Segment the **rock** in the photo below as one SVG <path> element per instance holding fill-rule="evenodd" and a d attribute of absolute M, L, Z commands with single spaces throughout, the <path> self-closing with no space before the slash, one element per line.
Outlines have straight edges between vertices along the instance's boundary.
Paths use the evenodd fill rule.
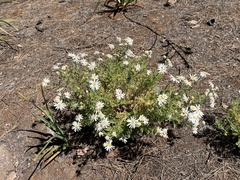
<path fill-rule="evenodd" d="M 167 1 L 164 6 L 174 6 L 177 2 L 177 0 L 167 0 Z"/>

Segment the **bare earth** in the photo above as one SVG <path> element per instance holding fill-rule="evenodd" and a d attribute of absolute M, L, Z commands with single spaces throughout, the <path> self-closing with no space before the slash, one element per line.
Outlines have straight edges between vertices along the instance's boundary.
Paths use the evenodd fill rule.
<path fill-rule="evenodd" d="M 180 56 L 176 54 L 172 59 L 173 63 L 179 73 L 193 73 L 204 70 L 210 73 L 212 82 L 220 88 L 219 97 L 216 108 L 209 113 L 205 120 L 209 127 L 197 137 L 192 136 L 189 128 L 172 129 L 173 136 L 169 141 L 154 137 L 142 137 L 138 143 L 130 144 L 122 150 L 117 149 L 108 155 L 93 158 L 87 155 L 76 158 L 77 149 L 59 157 L 43 170 L 37 169 L 31 178 L 37 180 L 78 179 L 190 179 L 240 179 L 240 151 L 236 147 L 231 139 L 225 138 L 222 133 L 215 130 L 213 124 L 214 120 L 222 116 L 222 106 L 226 104 L 231 100 L 239 96 L 240 82 L 240 0 L 179 0 L 174 5 L 164 6 L 167 0 L 139 0 L 138 4 L 142 7 L 132 7 L 125 14 L 119 13 L 113 18 L 108 18 L 109 13 L 93 14 L 97 0 L 0 0 L 0 18 L 13 18 L 17 20 L 12 24 L 17 27 L 19 31 L 3 26 L 15 36 L 8 38 L 11 46 L 0 42 L 0 179 L 7 180 L 21 180 L 28 179 L 37 165 L 33 160 L 36 150 L 32 149 L 26 152 L 28 146 L 36 144 L 36 140 L 30 138 L 33 134 L 18 130 L 23 129 L 32 129 L 32 125 L 37 119 L 32 115 L 38 113 L 36 109 L 22 99 L 18 94 L 18 91 L 33 99 L 38 103 L 42 102 L 39 85 L 44 77 L 54 78 L 54 74 L 51 69 L 54 64 L 68 62 L 66 51 L 91 53 L 96 50 L 105 50 L 107 44 L 116 42 L 116 37 L 124 38 L 128 36 L 134 39 L 133 50 L 138 53 L 153 47 L 153 61 L 158 61 L 162 55 L 166 53 L 167 49 L 163 47 L 166 38 L 187 50 L 191 49 L 192 53 L 184 52 L 179 50 L 186 59 L 191 68 L 187 68 Z M 98 10 L 105 10 L 104 6 L 100 4 Z M 154 45 L 155 35 L 153 31 L 159 35 Z M 37 126 L 38 130 L 47 131 L 41 126 Z"/>

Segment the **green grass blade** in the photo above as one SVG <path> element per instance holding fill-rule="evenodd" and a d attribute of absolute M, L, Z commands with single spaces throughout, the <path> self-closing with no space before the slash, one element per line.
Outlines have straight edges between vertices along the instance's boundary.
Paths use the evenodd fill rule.
<path fill-rule="evenodd" d="M 50 143 L 55 137 L 51 137 L 47 142 L 45 145 L 37 155 L 35 156 L 34 161 L 36 161 L 43 152 L 48 146 Z"/>
<path fill-rule="evenodd" d="M 18 30 L 16 27 L 9 23 L 15 21 L 15 19 L 8 18 L 6 19 L 0 19 L 0 23 L 4 23 L 10 26 L 16 30 Z"/>
<path fill-rule="evenodd" d="M 98 0 L 98 1 L 94 9 L 94 12 L 93 13 L 95 14 L 98 7 L 100 3 L 100 0 Z"/>

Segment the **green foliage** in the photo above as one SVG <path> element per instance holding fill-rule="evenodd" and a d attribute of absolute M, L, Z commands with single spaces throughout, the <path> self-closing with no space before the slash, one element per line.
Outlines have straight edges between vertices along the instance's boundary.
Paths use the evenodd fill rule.
<path fill-rule="evenodd" d="M 130 38 L 125 38 L 126 43 L 121 43 L 117 50 L 107 55 L 99 52 L 95 53 L 94 58 L 88 58 L 84 52 L 77 55 L 72 53 L 68 54 L 72 59 L 74 63 L 70 65 L 57 65 L 53 67 L 57 72 L 59 79 L 58 88 L 58 93 L 53 102 L 55 108 L 63 113 L 65 108 L 72 113 L 76 117 L 72 121 L 72 131 L 78 132 L 83 127 L 93 127 L 97 136 L 104 136 L 107 141 L 103 144 L 107 151 L 113 148 L 112 142 L 120 140 L 126 142 L 128 138 L 134 138 L 138 135 L 149 134 L 157 134 L 167 138 L 167 129 L 163 127 L 172 124 L 173 126 L 193 124 L 193 133 L 197 133 L 197 127 L 203 114 L 200 108 L 200 103 L 204 103 L 209 94 L 212 94 L 209 89 L 207 93 L 196 91 L 195 86 L 202 81 L 207 74 L 206 72 L 201 72 L 200 76 L 194 75 L 190 75 L 190 77 L 178 76 L 171 76 L 170 80 L 166 80 L 167 71 L 172 67 L 171 61 L 167 57 L 163 57 L 164 63 L 149 64 L 151 55 L 151 51 L 145 51 L 142 55 L 138 56 L 134 55 L 130 48 L 133 40 Z M 109 48 L 113 51 L 115 47 L 113 44 L 109 44 Z M 212 83 L 210 85 L 216 89 Z M 211 101 L 215 101 L 213 96 Z"/>
<path fill-rule="evenodd" d="M 58 155 L 63 151 L 65 151 L 68 149 L 69 145 L 69 143 L 65 133 L 61 128 L 58 123 L 48 105 L 44 93 L 43 86 L 41 86 L 42 98 L 43 96 L 45 107 L 47 109 L 44 109 L 39 106 L 33 102 L 25 96 L 20 93 L 19 93 L 21 97 L 22 97 L 27 101 L 34 105 L 43 115 L 43 117 L 41 116 L 37 116 L 38 119 L 52 132 L 51 136 L 47 139 L 46 140 L 44 144 L 42 149 L 39 152 L 34 159 L 36 161 L 42 154 L 43 156 L 43 157 L 46 161 L 46 165 L 51 161 Z M 56 141 L 62 142 L 60 143 L 55 144 Z"/>
<path fill-rule="evenodd" d="M 240 99 L 235 99 L 237 100 L 233 100 L 230 105 L 226 110 L 226 117 L 225 117 L 222 119 L 216 121 L 216 123 L 217 127 L 223 130 L 225 135 L 228 136 L 234 136 L 238 138 L 238 142 L 236 144 L 240 149 Z"/>

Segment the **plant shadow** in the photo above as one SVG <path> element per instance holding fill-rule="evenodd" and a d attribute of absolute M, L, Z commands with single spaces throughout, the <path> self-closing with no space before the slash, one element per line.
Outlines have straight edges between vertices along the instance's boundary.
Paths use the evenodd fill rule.
<path fill-rule="evenodd" d="M 195 137 L 200 138 L 205 138 L 204 143 L 213 150 L 215 154 L 216 154 L 220 157 L 225 158 L 230 158 L 236 156 L 240 157 L 240 149 L 236 144 L 236 143 L 238 140 L 239 139 L 235 136 L 225 136 L 223 131 L 217 128 L 214 123 L 215 123 L 215 116 L 208 116 L 204 118 L 209 120 L 206 122 L 208 123 L 208 127 L 203 129 L 202 132 L 196 135 L 195 136 Z"/>

